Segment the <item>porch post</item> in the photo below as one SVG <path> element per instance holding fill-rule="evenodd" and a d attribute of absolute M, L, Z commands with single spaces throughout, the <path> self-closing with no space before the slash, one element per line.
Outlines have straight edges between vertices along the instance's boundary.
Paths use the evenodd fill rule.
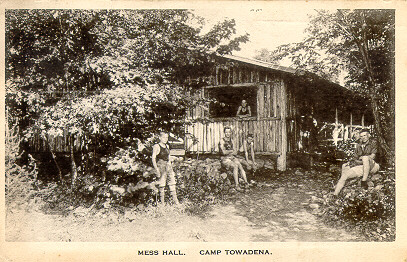
<path fill-rule="evenodd" d="M 286 85 L 284 80 L 282 79 L 280 83 L 281 99 L 280 104 L 281 102 L 281 142 L 280 153 L 277 159 L 277 170 L 280 171 L 286 171 L 287 165 L 287 121 L 287 98 Z M 277 103 L 280 101 L 276 101 Z"/>

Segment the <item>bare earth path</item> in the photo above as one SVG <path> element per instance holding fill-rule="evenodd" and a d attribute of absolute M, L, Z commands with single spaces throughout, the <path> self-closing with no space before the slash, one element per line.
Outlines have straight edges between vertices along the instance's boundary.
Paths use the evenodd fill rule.
<path fill-rule="evenodd" d="M 185 204 L 178 208 L 171 206 L 167 206 L 159 208 L 152 207 L 144 212 L 135 212 L 129 209 L 125 213 L 105 212 L 97 212 L 82 208 L 78 208 L 66 216 L 44 214 L 38 211 L 29 213 L 16 210 L 7 214 L 6 235 L 6 241 L 120 241 L 124 242 L 133 241 L 226 241 L 231 242 L 256 241 L 364 241 L 362 237 L 344 230 L 330 227 L 324 224 L 315 214 L 318 210 L 318 200 L 326 191 L 319 189 L 328 179 L 319 173 L 303 172 L 299 172 L 282 176 L 276 174 L 266 179 L 259 178 L 256 186 L 245 192 L 235 194 L 226 205 L 215 205 L 211 211 L 202 218 L 188 214 L 185 210 Z"/>

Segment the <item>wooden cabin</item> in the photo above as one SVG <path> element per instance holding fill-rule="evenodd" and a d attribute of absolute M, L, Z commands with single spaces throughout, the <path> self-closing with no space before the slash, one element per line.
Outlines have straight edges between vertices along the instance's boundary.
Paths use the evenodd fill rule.
<path fill-rule="evenodd" d="M 197 100 L 202 101 L 187 113 L 185 132 L 186 130 L 185 145 L 186 151 L 192 153 L 218 153 L 221 140 L 225 126 L 232 126 L 234 143 L 240 147 L 245 136 L 250 133 L 254 135 L 254 149 L 257 154 L 275 156 L 277 160 L 277 168 L 285 171 L 287 154 L 301 149 L 300 140 L 309 127 L 308 122 L 335 122 L 347 123 L 363 119 L 372 119 L 366 101 L 341 86 L 304 71 L 298 71 L 291 68 L 279 66 L 264 62 L 230 55 L 219 57 L 217 65 L 206 78 L 197 80 L 205 83 L 195 95 Z M 251 117 L 237 117 L 236 113 L 243 99 L 246 100 L 251 109 Z"/>

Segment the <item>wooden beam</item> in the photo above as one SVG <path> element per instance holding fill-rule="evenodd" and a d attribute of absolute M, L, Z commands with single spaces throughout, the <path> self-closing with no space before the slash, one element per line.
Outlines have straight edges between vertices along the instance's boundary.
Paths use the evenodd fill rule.
<path fill-rule="evenodd" d="M 211 86 L 207 86 L 204 88 L 214 88 L 231 87 L 254 87 L 258 84 L 254 83 L 249 83 L 245 82 L 247 83 L 242 83 L 232 84 L 228 85 L 226 84 Z M 262 84 L 266 84 L 264 83 L 259 83 Z"/>
<path fill-rule="evenodd" d="M 265 104 L 264 97 L 264 85 L 259 85 L 257 91 L 257 119 L 258 119 L 262 118 L 266 116 L 264 111 L 265 109 L 264 102 Z"/>
<path fill-rule="evenodd" d="M 349 134 L 350 134 L 349 138 L 351 139 L 353 137 L 351 137 L 353 133 L 352 123 L 353 121 L 353 116 L 351 112 L 350 115 L 350 121 Z"/>
<path fill-rule="evenodd" d="M 216 66 L 215 81 L 215 85 L 219 85 L 220 84 L 219 77 L 220 77 L 219 74 L 219 66 Z"/>
<path fill-rule="evenodd" d="M 280 171 L 286 171 L 287 165 L 287 111 L 287 88 L 284 81 L 283 80 L 279 80 L 280 84 L 280 90 L 279 88 L 280 93 L 281 109 L 281 119 L 282 117 L 281 124 L 281 137 L 280 154 L 278 158 L 277 159 L 277 169 Z"/>
<path fill-rule="evenodd" d="M 234 84 L 238 83 L 238 67 L 234 67 L 233 69 L 232 67 L 233 73 L 233 79 L 232 84 Z"/>

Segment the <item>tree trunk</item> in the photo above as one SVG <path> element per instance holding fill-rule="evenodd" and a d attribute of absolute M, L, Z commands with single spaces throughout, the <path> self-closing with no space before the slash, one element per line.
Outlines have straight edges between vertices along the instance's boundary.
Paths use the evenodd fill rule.
<path fill-rule="evenodd" d="M 378 105 L 377 100 L 374 94 L 370 94 L 370 101 L 374 118 L 375 122 L 375 127 L 380 146 L 384 150 L 386 157 L 387 163 L 389 164 L 393 164 L 395 160 L 395 157 L 394 152 L 388 145 L 384 137 L 383 131 L 382 131 L 380 118 L 378 110 Z"/>
<path fill-rule="evenodd" d="M 356 44 L 361 54 L 366 71 L 368 75 L 369 82 L 368 91 L 373 114 L 374 118 L 376 131 L 380 146 L 381 146 L 385 153 L 387 162 L 389 164 L 393 164 L 395 159 L 394 152 L 388 145 L 384 137 L 382 129 L 382 124 L 380 118 L 378 109 L 377 94 L 377 87 L 369 55 L 369 51 L 368 42 L 366 35 L 366 23 L 364 18 L 363 22 L 361 38 L 360 40 L 357 33 L 353 27 L 352 23 L 349 22 L 341 11 L 337 11 L 342 15 L 344 23 L 348 26 L 349 30 L 344 30 L 353 37 Z"/>

